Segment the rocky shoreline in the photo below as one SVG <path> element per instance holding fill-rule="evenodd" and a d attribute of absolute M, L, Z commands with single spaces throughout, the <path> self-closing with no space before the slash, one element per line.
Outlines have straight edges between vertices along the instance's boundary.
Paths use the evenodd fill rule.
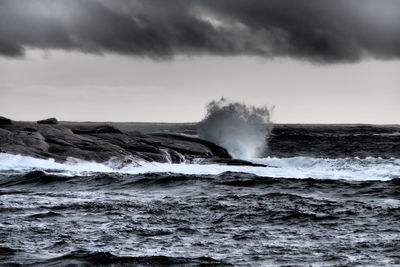
<path fill-rule="evenodd" d="M 99 162 L 105 162 L 113 159 L 125 163 L 142 161 L 153 162 L 184 163 L 198 163 L 236 165 L 261 166 L 244 160 L 233 159 L 226 149 L 208 141 L 183 135 L 160 133 L 144 133 L 137 131 L 123 131 L 112 125 L 95 125 L 82 123 L 74 124 L 60 123 L 54 118 L 33 122 L 20 122 L 0 117 L 0 153 L 16 154 L 46 159 L 52 158 L 58 162 L 63 162 L 70 158 Z"/>

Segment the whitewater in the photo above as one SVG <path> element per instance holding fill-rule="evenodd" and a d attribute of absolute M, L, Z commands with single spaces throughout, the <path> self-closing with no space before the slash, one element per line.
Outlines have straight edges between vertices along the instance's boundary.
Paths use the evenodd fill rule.
<path fill-rule="evenodd" d="M 48 173 L 68 176 L 79 175 L 92 175 L 98 173 L 144 174 L 145 173 L 170 173 L 194 175 L 217 175 L 226 172 L 236 172 L 254 174 L 260 176 L 280 178 L 303 178 L 326 179 L 342 179 L 358 181 L 378 180 L 385 181 L 400 177 L 400 159 L 394 158 L 387 159 L 370 157 L 362 159 L 360 158 L 341 158 L 337 159 L 304 157 L 279 158 L 273 157 L 249 159 L 252 162 L 266 165 L 269 167 L 235 166 L 230 166 L 215 164 L 201 164 L 201 159 L 198 160 L 199 163 L 183 163 L 179 164 L 150 162 L 138 162 L 135 164 L 127 164 L 121 167 L 121 163 L 111 160 L 104 163 L 99 163 L 80 160 L 71 158 L 65 163 L 59 163 L 54 161 L 54 159 L 39 159 L 25 156 L 0 153 L 0 171 L 5 172 L 27 172 L 35 170 L 42 170 Z"/>

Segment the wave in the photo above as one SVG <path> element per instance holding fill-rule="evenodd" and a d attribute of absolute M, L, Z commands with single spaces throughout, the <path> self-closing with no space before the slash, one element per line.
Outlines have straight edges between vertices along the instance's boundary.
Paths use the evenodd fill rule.
<path fill-rule="evenodd" d="M 201 138 L 215 143 L 227 149 L 234 158 L 244 159 L 259 156 L 266 150 L 268 137 L 272 127 L 270 120 L 270 110 L 266 107 L 255 107 L 236 102 L 232 102 L 222 97 L 219 101 L 212 101 L 207 106 L 207 115 L 198 125 L 198 133 Z"/>
<path fill-rule="evenodd" d="M 256 159 L 252 162 L 275 166 L 276 166 L 291 173 L 293 178 L 300 178 L 305 175 L 309 178 L 336 179 L 361 180 L 388 180 L 400 177 L 400 159 L 396 158 L 388 158 L 390 159 L 372 157 L 362 158 L 339 158 L 335 159 L 325 158 L 301 157 L 293 157 L 291 158 L 272 158 Z"/>
<path fill-rule="evenodd" d="M 175 257 L 160 255 L 138 256 L 118 256 L 108 252 L 94 252 L 83 250 L 77 250 L 64 255 L 42 261 L 35 262 L 28 265 L 33 266 L 56 266 L 60 265 L 65 266 L 75 265 L 93 266 L 91 265 L 100 266 L 112 265 L 125 266 L 183 266 L 205 266 L 203 265 L 212 266 L 231 266 L 230 264 L 208 257 L 198 257 L 194 258 L 184 257 Z"/>
<path fill-rule="evenodd" d="M 380 198 L 385 197 L 392 197 L 398 195 L 400 179 L 392 179 L 388 181 L 357 181 L 326 179 L 312 179 L 280 178 L 262 177 L 247 173 L 225 172 L 219 175 L 192 175 L 168 173 L 150 173 L 137 175 L 114 173 L 100 173 L 89 176 L 79 176 L 67 177 L 51 175 L 41 171 L 35 171 L 27 173 L 0 178 L 0 189 L 11 189 L 9 195 L 30 193 L 46 197 L 53 197 L 55 191 L 68 191 L 73 192 L 82 191 L 89 192 L 93 190 L 175 190 L 179 188 L 198 187 L 224 188 L 228 190 L 236 190 L 233 188 L 259 188 L 265 193 L 293 194 L 300 198 L 307 196 L 317 197 L 338 196 L 346 197 L 365 196 Z M 84 205 L 75 203 L 72 207 L 63 205 L 57 208 L 53 207 L 54 211 L 65 209 L 92 209 L 96 207 L 104 208 L 101 203 L 91 203 L 88 208 Z M 34 218 L 61 216 L 63 214 L 49 213 L 45 210 L 32 214 Z M 15 206 L 0 208 L 0 212 L 19 209 Z M 276 195 L 267 195 L 271 199 Z M 12 190 L 16 188 L 20 189 L 18 191 Z M 41 191 L 35 193 L 35 189 Z"/>
<path fill-rule="evenodd" d="M 385 181 L 400 177 L 400 159 L 394 158 L 387 159 L 379 158 L 346 158 L 334 159 L 303 157 L 281 158 L 271 157 L 251 160 L 251 162 L 268 165 L 268 167 L 236 166 L 232 166 L 213 164 L 189 164 L 183 163 L 179 164 L 148 162 L 140 162 L 138 164 L 129 164 L 122 166 L 114 160 L 103 163 L 89 162 L 75 159 L 71 159 L 64 163 L 60 163 L 56 162 L 52 159 L 40 159 L 24 156 L 0 153 L 0 173 L 5 175 L 10 174 L 31 172 L 37 170 L 44 171 L 48 174 L 64 176 L 80 176 L 91 175 L 94 173 L 113 173 L 130 174 L 161 173 L 171 173 L 191 175 L 217 175 L 227 172 L 247 173 L 259 176 L 263 176 L 275 178 L 292 178 L 339 179 L 360 181 L 375 180 Z"/>

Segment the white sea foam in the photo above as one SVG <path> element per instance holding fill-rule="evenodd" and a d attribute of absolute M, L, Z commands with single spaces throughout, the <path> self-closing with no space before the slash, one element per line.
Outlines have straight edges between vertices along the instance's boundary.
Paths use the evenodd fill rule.
<path fill-rule="evenodd" d="M 59 163 L 52 159 L 41 159 L 25 156 L 8 154 L 4 153 L 0 153 L 0 171 L 9 171 L 22 172 L 34 170 L 47 170 L 60 171 L 64 174 L 70 173 L 72 175 L 79 174 L 87 172 L 111 172 L 115 169 L 108 163 L 100 164 L 102 163 L 91 162 L 75 159 L 71 158 L 71 159 L 64 163 Z"/>
<path fill-rule="evenodd" d="M 164 172 L 205 175 L 216 175 L 227 171 L 236 172 L 242 172 L 254 174 L 261 176 L 291 178 L 341 179 L 354 180 L 389 180 L 393 178 L 400 177 L 400 159 L 391 158 L 393 159 L 369 158 L 363 159 L 355 158 L 333 159 L 327 159 L 306 157 L 254 159 L 253 162 L 266 164 L 274 167 L 225 166 L 227 165 L 207 164 L 208 165 L 197 164 L 177 164 L 140 162 L 138 167 L 136 164 L 126 165 L 122 168 L 115 165 L 115 161 L 110 161 L 103 164 L 78 160 L 70 160 L 65 163 L 58 163 L 51 159 L 46 160 L 23 156 L 0 153 L 0 172 L 25 172 L 35 170 L 42 170 L 52 173 L 59 173 L 65 175 L 89 175 L 93 173 L 118 173 L 135 174 Z"/>

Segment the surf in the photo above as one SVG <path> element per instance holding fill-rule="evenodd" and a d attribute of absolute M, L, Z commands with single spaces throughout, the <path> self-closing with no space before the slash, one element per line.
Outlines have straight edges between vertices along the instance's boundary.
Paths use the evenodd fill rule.
<path fill-rule="evenodd" d="M 234 166 L 214 164 L 202 164 L 200 159 L 195 163 L 172 163 L 142 162 L 122 164 L 113 160 L 101 163 L 79 160 L 71 158 L 64 163 L 57 162 L 52 159 L 41 159 L 25 156 L 0 153 L 0 172 L 4 174 L 12 172 L 22 173 L 37 170 L 43 170 L 50 174 L 71 176 L 78 175 L 82 176 L 97 173 L 143 174 L 148 173 L 170 173 L 192 175 L 217 175 L 226 172 L 246 173 L 261 176 L 279 178 L 293 178 L 336 179 L 353 180 L 357 181 L 376 180 L 386 181 L 400 176 L 400 159 L 394 158 L 387 159 L 370 157 L 362 159 L 360 158 L 344 158 L 334 159 L 324 158 L 302 157 L 281 158 L 271 157 L 250 159 L 251 162 L 268 165 L 267 167 L 239 166 Z"/>
<path fill-rule="evenodd" d="M 258 157 L 266 151 L 268 137 L 272 128 L 272 124 L 270 118 L 270 111 L 266 106 L 262 107 L 257 107 L 238 102 L 234 102 L 222 97 L 219 101 L 212 101 L 207 106 L 207 112 L 205 117 L 198 125 L 198 131 L 200 138 L 213 142 L 227 149 L 233 158 L 246 159 Z"/>

